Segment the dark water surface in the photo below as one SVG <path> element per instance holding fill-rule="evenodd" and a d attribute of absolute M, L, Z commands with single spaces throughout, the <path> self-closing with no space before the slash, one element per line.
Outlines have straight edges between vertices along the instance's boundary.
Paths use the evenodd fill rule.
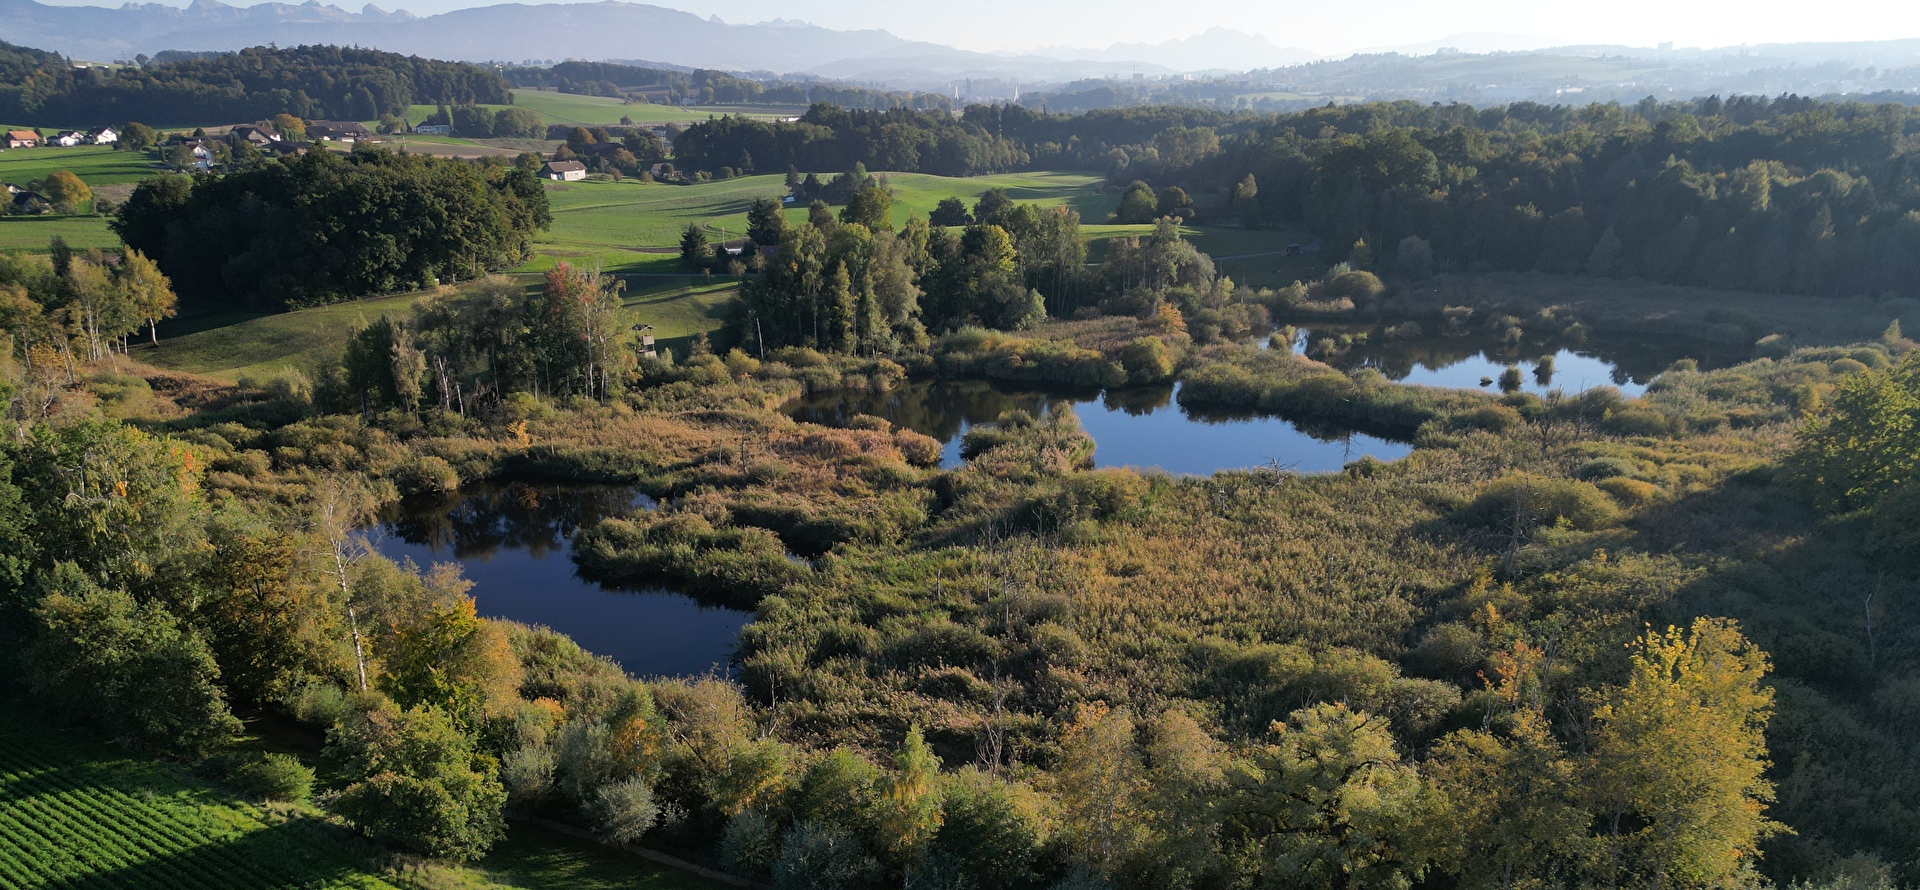
<path fill-rule="evenodd" d="M 573 531 L 603 519 L 655 506 L 650 498 L 629 486 L 513 484 L 480 485 L 445 495 L 408 499 L 386 509 L 373 542 L 379 552 L 396 560 L 410 558 L 422 567 L 451 561 L 462 566 L 481 615 L 548 627 L 566 634 L 592 653 L 609 656 L 635 675 L 694 676 L 725 667 L 748 613 L 706 606 L 663 587 L 614 588 L 579 578 L 569 554 Z"/>
<path fill-rule="evenodd" d="M 1498 380 L 1509 366 L 1522 371 L 1521 391 L 1542 395 L 1556 389 L 1572 395 L 1599 386 L 1612 386 L 1629 398 L 1641 396 L 1660 373 L 1681 359 L 1694 359 L 1702 369 L 1726 367 L 1748 360 L 1747 350 L 1679 341 L 1630 340 L 1618 337 L 1596 337 L 1573 343 L 1561 340 L 1509 343 L 1483 332 L 1458 337 L 1426 336 L 1398 340 L 1387 338 L 1383 329 L 1358 326 L 1311 326 L 1295 331 L 1292 349 L 1345 371 L 1372 367 L 1394 382 L 1441 387 L 1499 391 Z M 1337 338 L 1365 333 L 1365 341 L 1340 346 Z"/>
<path fill-rule="evenodd" d="M 934 437 L 944 444 L 942 466 L 958 466 L 961 437 L 974 425 L 991 423 L 1006 411 L 1018 409 L 1037 416 L 1069 406 L 1098 447 L 1093 458 L 1099 466 L 1157 468 L 1173 473 L 1209 475 L 1216 471 L 1277 465 L 1305 472 L 1333 471 L 1364 455 L 1391 461 L 1410 453 L 1412 446 L 1342 429 L 1307 425 L 1270 415 L 1192 410 L 1176 404 L 1177 385 L 1106 390 L 1044 390 L 980 381 L 915 380 L 882 394 L 834 392 L 801 398 L 784 407 L 798 421 L 845 427 L 857 414 L 871 415 Z"/>

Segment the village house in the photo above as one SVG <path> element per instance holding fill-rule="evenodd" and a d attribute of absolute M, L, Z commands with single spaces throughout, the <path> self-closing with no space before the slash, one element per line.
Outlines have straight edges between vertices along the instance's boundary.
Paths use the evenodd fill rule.
<path fill-rule="evenodd" d="M 38 147 L 42 141 L 37 131 L 31 130 L 12 130 L 7 132 L 5 137 L 6 149 Z"/>
<path fill-rule="evenodd" d="M 203 140 L 193 139 L 180 143 L 189 149 L 193 162 L 194 169 L 201 171 L 211 170 L 215 158 L 212 149 Z"/>
<path fill-rule="evenodd" d="M 358 122 L 317 120 L 307 123 L 306 134 L 310 139 L 317 141 L 336 141 L 349 143 L 372 139 L 373 134 Z"/>
<path fill-rule="evenodd" d="M 103 127 L 89 131 L 88 138 L 92 145 L 116 145 L 119 138 L 119 132 L 111 127 Z"/>
<path fill-rule="evenodd" d="M 73 147 L 89 143 L 87 135 L 77 131 L 62 131 L 49 140 L 49 144 L 60 147 Z"/>
<path fill-rule="evenodd" d="M 540 170 L 540 177 L 557 181 L 578 181 L 586 179 L 587 173 L 585 165 L 577 161 L 550 161 Z"/>
<path fill-rule="evenodd" d="M 50 213 L 53 209 L 52 201 L 39 194 L 29 191 L 11 183 L 6 183 L 4 187 L 7 197 L 7 212 L 16 215 L 32 215 Z"/>
<path fill-rule="evenodd" d="M 415 133 L 421 135 L 451 135 L 452 131 L 451 125 L 447 124 L 424 124 L 414 128 Z"/>
<path fill-rule="evenodd" d="M 281 139 L 280 135 L 271 129 L 256 125 L 239 125 L 231 128 L 228 134 L 228 142 L 236 144 L 243 141 L 258 147 L 263 147 Z"/>
<path fill-rule="evenodd" d="M 315 143 L 304 141 L 276 140 L 261 147 L 264 152 L 276 157 L 297 156 L 304 155 Z"/>

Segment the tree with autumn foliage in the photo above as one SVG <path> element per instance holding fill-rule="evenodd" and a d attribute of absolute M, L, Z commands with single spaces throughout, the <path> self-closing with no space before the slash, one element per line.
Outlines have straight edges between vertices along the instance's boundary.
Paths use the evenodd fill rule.
<path fill-rule="evenodd" d="M 1605 693 L 1593 713 L 1596 724 L 1591 771 L 1584 781 L 1603 844 L 1602 876 L 1614 884 L 1664 888 L 1733 886 L 1750 873 L 1758 858 L 1758 842 L 1783 828 L 1765 816 L 1765 805 L 1773 799 L 1764 734 L 1773 709 L 1773 691 L 1761 683 L 1771 666 L 1767 655 L 1743 637 L 1734 621 L 1699 617 L 1686 629 L 1651 630 L 1634 642 L 1627 682 Z"/>

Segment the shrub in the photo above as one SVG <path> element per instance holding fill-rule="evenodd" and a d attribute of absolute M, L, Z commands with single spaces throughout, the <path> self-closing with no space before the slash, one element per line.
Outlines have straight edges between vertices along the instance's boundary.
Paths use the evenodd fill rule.
<path fill-rule="evenodd" d="M 1123 348 L 1120 355 L 1121 363 L 1126 371 L 1128 384 L 1142 384 L 1160 382 L 1171 376 L 1175 367 L 1174 355 L 1159 337 L 1148 336 L 1135 339 Z"/>
<path fill-rule="evenodd" d="M 840 828 L 803 820 L 789 828 L 782 839 L 781 853 L 772 870 L 774 890 L 861 890 L 878 886 L 881 874 L 879 863 L 864 851 L 855 837 Z"/>
<path fill-rule="evenodd" d="M 402 494 L 434 493 L 458 489 L 460 482 L 459 474 L 442 458 L 427 454 L 402 465 L 395 474 L 394 483 Z"/>
<path fill-rule="evenodd" d="M 602 837 L 618 843 L 628 843 L 641 838 L 658 820 L 661 812 L 650 786 L 641 778 L 629 778 L 600 787 L 595 794 L 591 809 L 596 832 Z"/>
<path fill-rule="evenodd" d="M 894 432 L 894 445 L 911 466 L 928 468 L 938 466 L 942 458 L 944 446 L 938 439 L 911 430 L 903 429 Z"/>
<path fill-rule="evenodd" d="M 719 851 L 721 862 L 734 872 L 754 878 L 763 879 L 769 876 L 779 855 L 779 833 L 772 819 L 756 811 L 747 810 L 737 813 L 729 818 L 724 829 Z"/>
<path fill-rule="evenodd" d="M 1911 571 L 1920 556 L 1920 486 L 1909 485 L 1886 496 L 1872 511 L 1866 542 L 1869 550 Z"/>
<path fill-rule="evenodd" d="M 1610 524 L 1618 518 L 1618 508 L 1598 487 L 1584 482 L 1516 473 L 1489 483 L 1459 517 L 1469 524 L 1525 536 L 1535 527 L 1556 525 L 1563 520 L 1576 529 L 1589 530 Z"/>
<path fill-rule="evenodd" d="M 310 797 L 315 775 L 313 770 L 291 755 L 279 753 L 266 753 L 243 760 L 231 768 L 228 774 L 229 783 L 244 793 L 269 800 L 297 802 L 304 802 Z"/>
<path fill-rule="evenodd" d="M 1632 461 L 1617 457 L 1601 457 L 1587 461 L 1575 470 L 1574 477 L 1584 481 L 1596 481 L 1632 475 L 1637 470 Z"/>
<path fill-rule="evenodd" d="M 1637 507 L 1651 502 L 1659 492 L 1658 486 L 1648 482 L 1624 477 L 1606 478 L 1596 483 L 1596 487 L 1605 492 L 1624 507 Z"/>

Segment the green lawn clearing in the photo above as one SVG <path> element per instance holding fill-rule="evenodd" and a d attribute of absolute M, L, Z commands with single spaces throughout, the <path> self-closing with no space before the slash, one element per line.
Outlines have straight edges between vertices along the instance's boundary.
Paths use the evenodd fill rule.
<path fill-rule="evenodd" d="M 756 198 L 780 198 L 787 193 L 783 175 L 759 175 L 688 185 L 655 183 L 590 181 L 549 185 L 547 193 L 554 216 L 554 227 L 536 238 L 536 249 L 541 256 L 522 271 L 539 271 L 558 261 L 584 265 L 597 263 L 608 271 L 666 273 L 678 270 L 674 257 L 656 251 L 675 249 L 687 224 L 700 224 L 714 241 L 744 237 L 747 209 Z M 895 192 L 894 223 L 902 226 L 911 215 L 928 215 L 942 198 L 955 196 L 970 204 L 990 188 L 1004 188 L 1015 201 L 1075 207 L 1086 221 L 1104 219 L 1118 198 L 1095 191 L 1102 179 L 1094 174 L 1067 172 L 1034 172 L 963 178 L 906 173 L 883 174 Z M 789 205 L 788 216 L 793 223 L 806 221 L 806 206 Z"/>
<path fill-rule="evenodd" d="M 136 182 L 163 173 L 163 166 L 145 152 L 117 151 L 110 146 L 77 146 L 72 148 L 50 147 L 5 150 L 0 153 L 0 181 L 22 185 L 35 180 L 40 180 L 58 170 L 69 170 L 92 187 Z"/>
<path fill-rule="evenodd" d="M 254 805 L 195 778 L 179 768 L 132 756 L 82 736 L 48 726 L 11 703 L 0 716 L 0 855 L 0 887 L 155 888 L 193 887 L 202 890 L 291 887 L 379 890 L 401 886 L 383 877 L 377 849 L 305 807 Z"/>
<path fill-rule="evenodd" d="M 338 361 L 351 334 L 383 315 L 408 319 L 424 293 L 409 293 L 269 315 L 231 313 L 179 319 L 162 324 L 160 346 L 134 344 L 132 357 L 156 366 L 231 381 L 246 377 L 265 380 L 291 369 L 310 375 Z M 728 306 L 737 297 L 738 282 L 697 276 L 645 277 L 629 279 L 622 299 L 634 324 L 654 324 L 656 339 L 682 356 L 696 334 L 717 332 L 723 326 Z M 539 276 L 518 275 L 531 294 L 540 286 Z"/>
<path fill-rule="evenodd" d="M 68 216 L 45 215 L 0 217 L 0 252 L 24 251 L 45 253 L 52 238 L 59 235 L 74 249 L 99 248 L 105 250 L 116 250 L 122 245 L 119 239 L 108 227 L 108 218 L 99 216 Z"/>
<path fill-rule="evenodd" d="M 204 375 L 230 381 L 246 376 L 267 378 L 291 368 L 309 374 L 338 360 L 351 333 L 384 315 L 411 317 L 413 304 L 425 294 L 410 293 L 270 315 L 222 314 L 181 319 L 162 324 L 160 346 L 133 346 L 134 357 L 160 367 Z"/>
<path fill-rule="evenodd" d="M 805 108 L 780 106 L 681 106 L 641 103 L 628 103 L 616 98 L 588 96 L 549 91 L 514 90 L 514 104 L 541 114 L 551 124 L 569 124 L 587 126 L 618 124 L 624 116 L 637 124 L 691 123 L 714 117 L 736 115 L 760 119 L 798 116 L 805 112 Z"/>

